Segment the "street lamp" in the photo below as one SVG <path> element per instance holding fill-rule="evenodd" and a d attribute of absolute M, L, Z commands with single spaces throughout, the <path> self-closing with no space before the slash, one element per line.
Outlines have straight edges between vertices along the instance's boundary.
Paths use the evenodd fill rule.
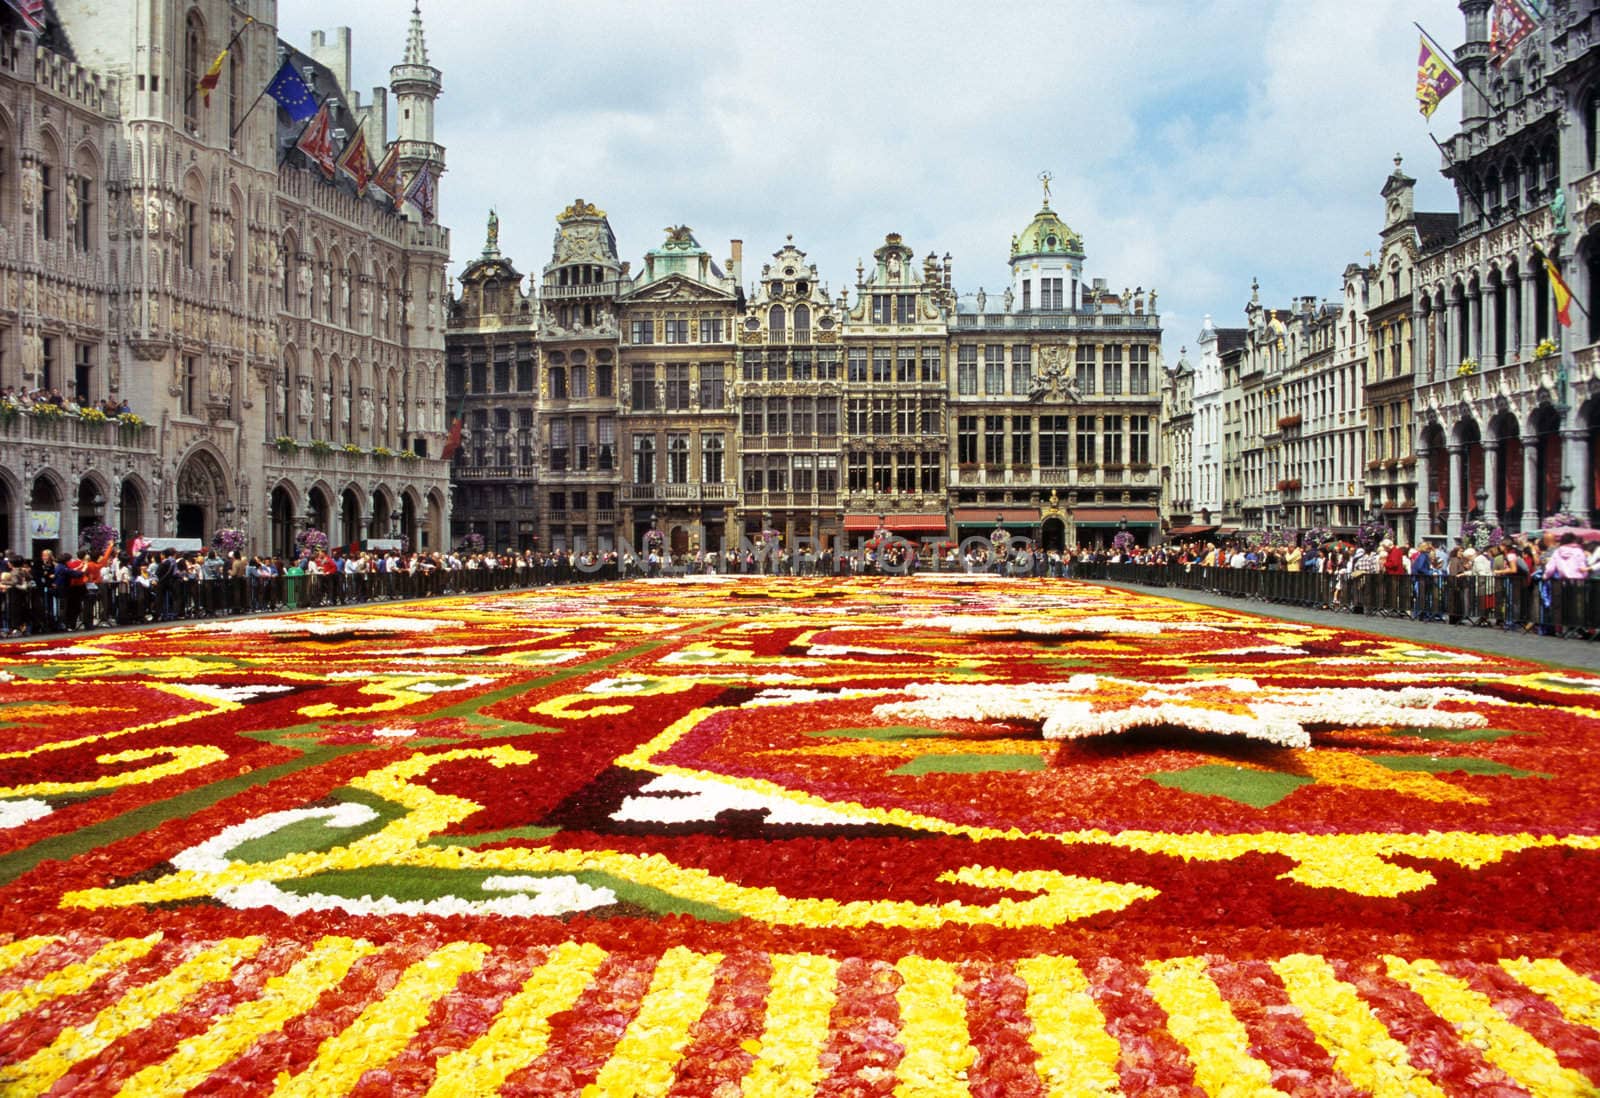
<path fill-rule="evenodd" d="M 1565 511 L 1569 510 L 1571 497 L 1575 489 L 1575 485 L 1570 475 L 1564 475 L 1562 480 L 1558 486 L 1562 502 L 1562 510 Z"/>
<path fill-rule="evenodd" d="M 1489 495 L 1485 487 L 1480 486 L 1475 493 L 1474 497 L 1477 503 L 1477 507 L 1475 513 L 1480 519 L 1486 512 L 1486 503 Z"/>

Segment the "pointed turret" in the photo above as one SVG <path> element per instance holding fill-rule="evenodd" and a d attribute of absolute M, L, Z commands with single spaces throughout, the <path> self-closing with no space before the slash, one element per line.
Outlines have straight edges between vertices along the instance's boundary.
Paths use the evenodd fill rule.
<path fill-rule="evenodd" d="M 429 63 L 420 10 L 420 0 L 415 0 L 408 32 L 403 61 L 390 69 L 391 89 L 395 98 L 397 121 L 398 164 L 404 179 L 408 181 L 426 166 L 437 177 L 444 172 L 444 148 L 434 140 L 434 105 L 442 89 L 441 72 Z"/>

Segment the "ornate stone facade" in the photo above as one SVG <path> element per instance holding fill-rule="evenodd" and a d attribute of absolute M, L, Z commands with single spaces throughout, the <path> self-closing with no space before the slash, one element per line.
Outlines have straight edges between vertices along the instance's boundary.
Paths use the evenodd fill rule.
<path fill-rule="evenodd" d="M 443 434 L 443 313 L 448 233 L 312 173 L 285 149 L 299 129 L 282 126 L 270 98 L 247 110 L 287 53 L 335 110 L 346 137 L 364 126 L 375 152 L 385 146 L 384 92 L 365 108 L 348 89 L 348 34 L 330 51 L 319 34 L 312 58 L 275 39 L 272 1 L 163 0 L 138 13 L 60 0 L 46 40 L 74 43 L 79 64 L 22 34 L 7 34 L 0 69 L 0 180 L 21 179 L 15 193 L 0 194 L 0 276 L 21 306 L 0 321 L 0 384 L 124 398 L 147 426 L 103 431 L 79 420 L 51 429 L 103 439 L 77 456 L 26 450 L 43 426 L 23 415 L 0 428 L 8 541 L 19 550 L 47 547 L 22 535 L 27 510 L 61 513 L 59 545 L 75 545 L 79 526 L 96 517 L 130 533 L 205 538 L 224 525 L 245 529 L 256 552 L 285 551 L 297 526 L 314 523 L 340 543 L 405 531 L 415 544 L 438 543 L 448 506 L 446 468 L 434 458 Z M 242 27 L 208 106 L 195 90 L 199 75 Z M 409 108 L 438 95 L 437 72 L 395 91 Z M 429 126 L 412 144 L 416 164 L 443 160 Z M 406 64 L 426 67 L 420 19 L 414 14 Z"/>

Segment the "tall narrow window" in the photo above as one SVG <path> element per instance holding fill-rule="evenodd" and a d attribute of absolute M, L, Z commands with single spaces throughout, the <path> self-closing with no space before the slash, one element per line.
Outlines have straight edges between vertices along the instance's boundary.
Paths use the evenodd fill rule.
<path fill-rule="evenodd" d="M 36 223 L 38 236 L 45 240 L 54 239 L 55 211 L 55 181 L 54 166 L 41 160 L 37 166 L 40 184 Z"/>
<path fill-rule="evenodd" d="M 77 219 L 72 229 L 74 242 L 79 251 L 86 252 L 92 250 L 94 239 L 93 230 L 96 211 L 94 205 L 94 179 L 80 174 L 73 182 L 77 200 Z"/>
<path fill-rule="evenodd" d="M 1013 345 L 1011 349 L 1012 365 L 1012 395 L 1023 396 L 1029 394 L 1032 384 L 1031 347 L 1027 345 Z"/>
<path fill-rule="evenodd" d="M 634 482 L 638 484 L 650 484 L 655 482 L 655 457 L 654 436 L 649 434 L 635 434 L 633 438 Z"/>
<path fill-rule="evenodd" d="M 1004 349 L 1002 345 L 993 344 L 984 346 L 985 369 L 984 374 L 984 395 L 1003 395 L 1005 379 L 1004 366 Z"/>
<path fill-rule="evenodd" d="M 684 484 L 689 482 L 689 469 L 690 447 L 688 433 L 668 433 L 667 442 L 667 479 L 669 483 Z"/>
<path fill-rule="evenodd" d="M 958 394 L 963 396 L 976 395 L 978 391 L 977 362 L 977 347 L 973 345 L 963 345 L 958 348 Z"/>
<path fill-rule="evenodd" d="M 720 432 L 706 432 L 701 434 L 702 466 L 702 484 L 719 484 L 723 481 L 725 456 L 724 435 Z"/>
<path fill-rule="evenodd" d="M 179 92 L 183 98 L 183 113 L 186 127 L 191 134 L 197 134 L 199 129 L 199 112 L 201 104 L 199 83 L 207 64 L 203 59 L 204 47 L 204 32 L 197 12 L 191 11 L 186 21 L 183 60 L 183 85 Z"/>
<path fill-rule="evenodd" d="M 795 307 L 793 317 L 793 342 L 800 344 L 809 343 L 811 339 L 810 326 L 810 311 L 807 305 L 801 304 Z"/>
<path fill-rule="evenodd" d="M 774 305 L 769 309 L 768 318 L 768 333 L 770 342 L 784 342 L 786 338 L 786 315 L 784 309 L 778 305 Z"/>

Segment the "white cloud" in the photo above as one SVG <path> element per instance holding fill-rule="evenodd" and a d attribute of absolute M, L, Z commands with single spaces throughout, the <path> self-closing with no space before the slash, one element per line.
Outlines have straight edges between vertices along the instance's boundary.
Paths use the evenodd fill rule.
<path fill-rule="evenodd" d="M 1271 306 L 1303 294 L 1336 296 L 1345 265 L 1377 247 L 1381 186 L 1398 151 L 1418 183 L 1418 208 L 1448 210 L 1455 204 L 1413 99 L 1418 20 L 1448 46 L 1461 40 L 1461 17 L 1452 0 L 1322 0 L 1264 5 L 1223 0 L 1122 5 L 818 4 L 783 7 L 714 2 L 643 5 L 610 0 L 582 5 L 423 0 L 430 60 L 444 72 L 437 128 L 450 165 L 441 187 L 443 219 L 453 230 L 455 272 L 479 252 L 488 206 L 499 208 L 502 250 L 532 275 L 548 260 L 555 213 L 579 195 L 608 210 L 624 257 L 637 262 L 667 224 L 686 223 L 720 257 L 733 236 L 745 240 L 747 282 L 791 231 L 835 292 L 853 283 L 855 263 L 897 230 L 918 254 L 952 252 L 960 291 L 1003 288 L 1008 241 L 1036 209 L 1040 168 L 1054 172 L 1054 205 L 1085 240 L 1089 276 L 1159 290 L 1169 356 L 1193 339 L 1203 313 L 1237 326 L 1254 276 Z M 312 29 L 351 25 L 357 88 L 383 83 L 402 53 L 411 6 L 404 0 L 280 0 L 280 34 L 303 47 Z M 1433 129 L 1447 135 L 1460 104 L 1448 100 Z"/>

